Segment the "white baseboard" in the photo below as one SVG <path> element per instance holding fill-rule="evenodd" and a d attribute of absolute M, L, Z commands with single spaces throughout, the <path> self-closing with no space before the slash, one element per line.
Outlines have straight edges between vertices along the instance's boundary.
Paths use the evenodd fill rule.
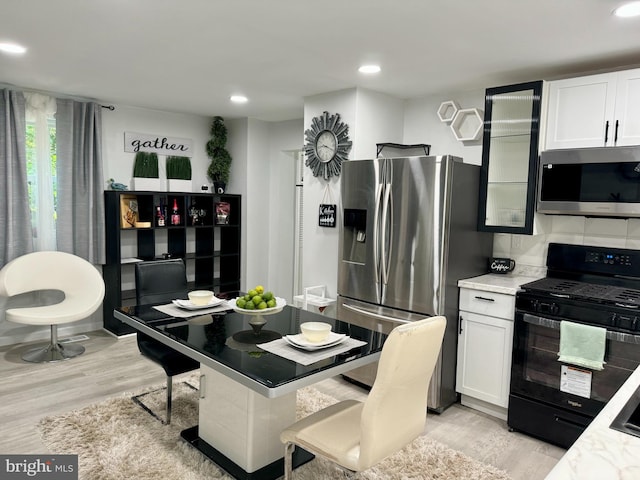
<path fill-rule="evenodd" d="M 16 326 L 16 328 L 12 328 L 2 333 L 0 337 L 0 346 L 12 345 L 37 341 L 46 341 L 50 339 L 51 333 L 50 326 L 30 326 L 19 324 L 11 324 Z M 102 329 L 103 325 L 102 318 L 96 320 L 77 322 L 58 326 L 58 337 L 61 339 L 70 336 Z"/>
<path fill-rule="evenodd" d="M 506 408 L 492 404 L 482 400 L 462 394 L 461 397 L 461 404 L 482 412 L 495 417 L 499 418 L 506 421 L 508 412 Z"/>

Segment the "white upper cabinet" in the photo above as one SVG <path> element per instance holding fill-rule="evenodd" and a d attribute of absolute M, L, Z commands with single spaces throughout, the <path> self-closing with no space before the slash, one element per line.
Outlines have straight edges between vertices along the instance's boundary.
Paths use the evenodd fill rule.
<path fill-rule="evenodd" d="M 617 73 L 617 87 L 615 113 L 617 124 L 614 123 L 614 137 L 616 134 L 616 125 L 617 127 L 617 140 L 616 145 L 620 146 L 631 145 L 640 145 L 640 69 L 635 69 Z"/>
<path fill-rule="evenodd" d="M 548 107 L 545 149 L 615 146 L 634 145 L 640 144 L 640 69 L 594 75 L 549 82 Z"/>

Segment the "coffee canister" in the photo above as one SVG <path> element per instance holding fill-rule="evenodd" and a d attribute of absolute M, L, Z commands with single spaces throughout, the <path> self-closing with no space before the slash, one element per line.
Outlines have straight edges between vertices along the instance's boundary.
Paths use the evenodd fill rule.
<path fill-rule="evenodd" d="M 505 274 L 514 270 L 516 263 L 513 259 L 507 258 L 491 258 L 489 266 L 491 273 Z"/>

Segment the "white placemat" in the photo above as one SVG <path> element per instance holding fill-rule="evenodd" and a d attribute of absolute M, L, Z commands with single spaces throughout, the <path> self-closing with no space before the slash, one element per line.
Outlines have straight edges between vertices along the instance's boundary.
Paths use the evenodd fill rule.
<path fill-rule="evenodd" d="M 205 309 L 191 310 L 184 309 L 177 306 L 172 303 L 164 305 L 153 306 L 153 308 L 172 317 L 185 318 L 208 314 L 221 313 L 232 310 L 228 305 L 227 302 L 224 302 L 217 306 Z"/>
<path fill-rule="evenodd" d="M 366 344 L 366 342 L 347 337 L 344 341 L 337 345 L 329 348 L 312 351 L 301 350 L 294 347 L 281 338 L 273 341 L 256 345 L 260 348 L 266 351 L 306 366 L 316 362 L 348 351 L 352 349 Z"/>

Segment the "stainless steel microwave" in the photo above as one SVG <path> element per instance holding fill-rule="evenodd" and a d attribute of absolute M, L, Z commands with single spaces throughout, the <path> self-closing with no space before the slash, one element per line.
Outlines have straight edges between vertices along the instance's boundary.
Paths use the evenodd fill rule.
<path fill-rule="evenodd" d="M 554 150 L 545 151 L 541 154 L 538 172 L 537 211 L 541 213 L 572 215 L 615 217 L 627 218 L 632 217 L 640 217 L 640 145 L 627 147 L 608 147 Z"/>

